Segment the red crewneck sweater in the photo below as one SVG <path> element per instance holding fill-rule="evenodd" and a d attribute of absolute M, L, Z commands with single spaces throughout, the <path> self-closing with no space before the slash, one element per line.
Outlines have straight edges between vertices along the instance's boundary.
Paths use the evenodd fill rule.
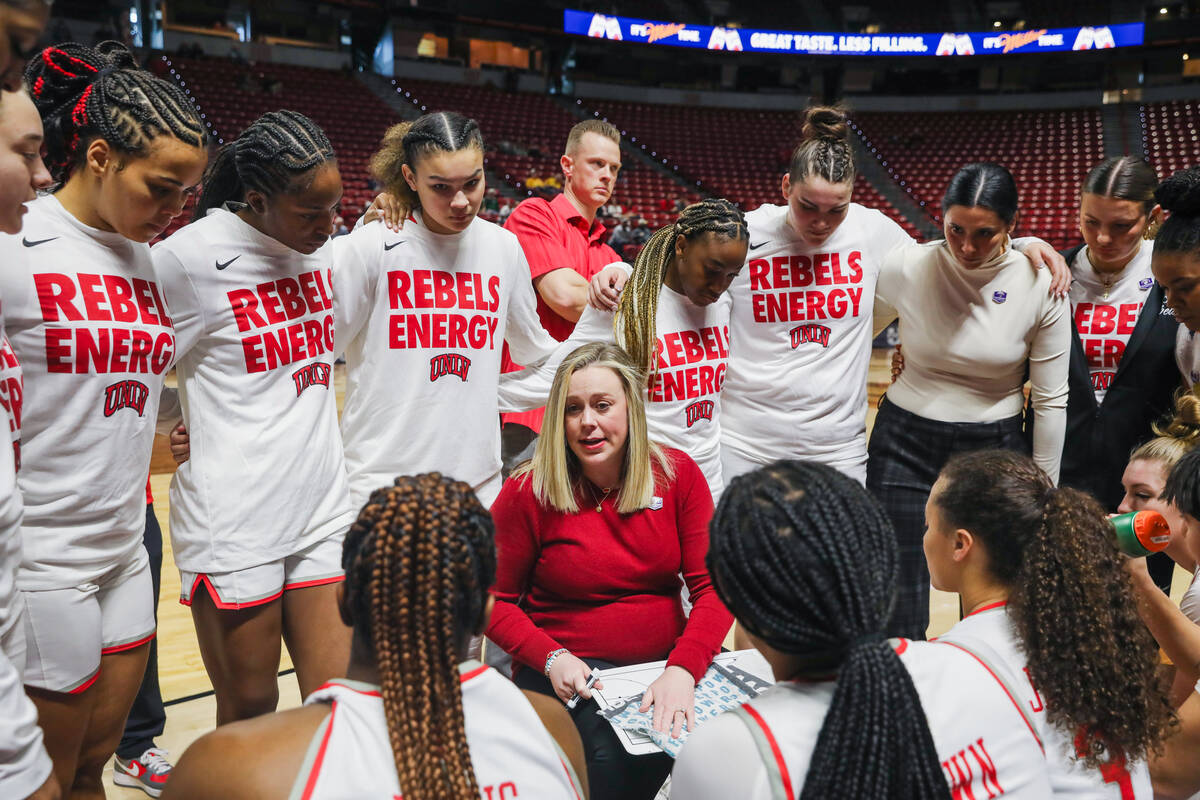
<path fill-rule="evenodd" d="M 529 475 L 507 481 L 492 507 L 498 553 L 497 578 L 492 591 L 497 602 L 486 635 L 527 667 L 542 671 L 548 653 L 563 646 L 579 658 L 595 658 L 623 665 L 664 659 L 687 670 L 699 681 L 732 625 L 732 616 L 717 597 L 705 565 L 713 503 L 706 481 L 694 461 L 682 451 L 666 449 L 676 471 L 674 481 L 655 490 L 662 506 L 624 515 L 617 513 L 615 496 L 603 502 L 599 513 L 594 499 L 583 497 L 580 512 L 566 515 L 536 501 Z M 683 613 L 678 576 L 682 572 L 694 607 L 687 618 Z"/>

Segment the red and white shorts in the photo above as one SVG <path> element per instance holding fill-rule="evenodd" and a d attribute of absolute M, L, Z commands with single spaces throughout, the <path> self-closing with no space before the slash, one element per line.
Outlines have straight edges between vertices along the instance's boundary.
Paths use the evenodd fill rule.
<path fill-rule="evenodd" d="M 24 681 L 26 685 L 54 692 L 79 693 L 91 686 L 99 676 L 102 656 L 133 649 L 149 642 L 156 635 L 155 602 L 148 559 L 144 548 L 139 548 L 134 559 L 113 569 L 95 581 L 64 589 L 42 590 L 24 590 L 26 659 Z"/>
<path fill-rule="evenodd" d="M 204 586 L 218 609 L 225 610 L 245 609 L 269 603 L 281 597 L 284 591 L 339 582 L 344 579 L 341 560 L 344 531 L 327 537 L 292 555 L 264 564 L 236 571 L 223 573 L 195 573 L 181 570 L 181 603 L 189 607 L 196 592 Z"/>

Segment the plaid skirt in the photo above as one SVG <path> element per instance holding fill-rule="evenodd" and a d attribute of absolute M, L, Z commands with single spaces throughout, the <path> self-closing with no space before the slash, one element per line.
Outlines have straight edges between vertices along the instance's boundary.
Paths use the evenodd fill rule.
<path fill-rule="evenodd" d="M 1028 453 L 1028 442 L 1023 434 L 1023 415 L 989 423 L 954 423 L 931 420 L 904 410 L 887 400 L 886 395 L 881 402 L 868 445 L 867 488 L 884 507 L 895 529 L 898 547 L 898 569 L 897 596 L 887 631 L 888 635 L 918 640 L 925 639 L 929 620 L 929 575 L 922 544 L 925 529 L 925 503 L 941 469 L 953 454 L 986 449 L 1008 449 Z"/>

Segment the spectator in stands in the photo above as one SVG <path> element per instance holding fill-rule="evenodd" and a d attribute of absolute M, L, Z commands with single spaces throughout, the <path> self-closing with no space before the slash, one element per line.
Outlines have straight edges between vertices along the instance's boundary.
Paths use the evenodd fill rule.
<path fill-rule="evenodd" d="M 592 800 L 652 800 L 674 763 L 667 754 L 632 756 L 625 750 L 584 684 L 593 669 L 667 659 L 666 667 L 643 694 L 642 711 L 653 707 L 655 728 L 678 735 L 684 724 L 695 729 L 694 688 L 708 668 L 733 620 L 716 597 L 704 563 L 713 504 L 703 473 L 688 455 L 648 439 L 644 399 L 645 374 L 620 347 L 597 342 L 576 349 L 557 369 L 546 411 L 545 434 L 538 439 L 534 457 L 506 482 L 492 509 L 498 553 L 494 612 L 486 635 L 515 656 L 514 679 L 518 686 L 568 701 L 578 692 L 584 699 L 571 713 L 583 739 Z M 691 613 L 685 616 L 680 597 L 680 574 L 690 591 Z"/>
<path fill-rule="evenodd" d="M 682 197 L 676 197 L 672 208 L 672 212 L 676 214 L 680 213 L 686 206 L 686 200 Z"/>
<path fill-rule="evenodd" d="M 346 224 L 343 216 L 339 214 L 333 219 L 333 231 L 330 238 L 346 235 L 350 232 Z"/>
<path fill-rule="evenodd" d="M 481 205 L 481 211 L 495 214 L 499 212 L 499 202 L 498 193 L 495 188 L 488 188 Z"/>
<path fill-rule="evenodd" d="M 610 202 L 604 206 L 602 208 L 600 212 L 602 216 L 616 220 L 621 219 L 624 212 L 622 205 L 614 200 L 610 200 Z"/>
<path fill-rule="evenodd" d="M 633 230 L 633 244 L 638 245 L 645 244 L 651 237 L 653 233 L 650 229 L 648 222 L 644 217 L 638 217 L 636 225 Z"/>
<path fill-rule="evenodd" d="M 1153 436 L 1152 425 L 1171 411 L 1172 397 L 1180 382 L 1174 366 L 1174 347 L 1178 324 L 1173 316 L 1161 314 L 1165 291 L 1154 281 L 1151 268 L 1152 239 L 1163 218 L 1153 194 L 1159 183 L 1153 168 L 1138 157 L 1113 157 L 1092 168 L 1081 188 L 1079 227 L 1085 243 L 1064 252 L 1074 278 L 1069 293 L 1073 321 L 1066 431 L 1060 483 L 1090 492 L 1111 513 L 1122 500 L 1121 476 L 1130 451 Z M 1169 591 L 1174 564 L 1166 554 L 1154 554 L 1148 563 L 1160 586 Z"/>
<path fill-rule="evenodd" d="M 625 251 L 628 246 L 636 243 L 635 240 L 634 229 L 630 218 L 625 218 L 612 231 L 609 236 L 608 242 L 609 246 L 613 249 L 622 260 L 626 259 Z"/>
<path fill-rule="evenodd" d="M 498 214 L 498 220 L 499 224 L 503 225 L 513 212 L 514 206 L 508 198 L 504 198 L 504 200 L 500 206 Z"/>
<path fill-rule="evenodd" d="M 544 188 L 556 190 L 562 190 L 562 179 L 557 175 L 551 174 L 544 178 L 542 184 Z"/>
<path fill-rule="evenodd" d="M 533 190 L 538 189 L 546 185 L 546 181 L 540 175 L 539 170 L 535 167 L 531 167 L 524 181 L 526 188 Z"/>
<path fill-rule="evenodd" d="M 610 123 L 594 119 L 577 123 L 569 133 L 560 163 L 565 183 L 562 193 L 550 199 L 537 197 L 524 200 L 504 220 L 504 227 L 516 235 L 528 260 L 531 280 L 537 296 L 537 312 L 544 328 L 555 340 L 562 341 L 568 337 L 587 303 L 588 280 L 606 265 L 621 259 L 605 242 L 607 230 L 596 214 L 611 199 L 621 165 L 620 132 Z M 521 451 L 541 426 L 541 411 L 507 416 L 505 423 L 524 425 L 530 432 L 515 431 L 511 439 Z M 505 371 L 517 368 L 508 360 Z"/>

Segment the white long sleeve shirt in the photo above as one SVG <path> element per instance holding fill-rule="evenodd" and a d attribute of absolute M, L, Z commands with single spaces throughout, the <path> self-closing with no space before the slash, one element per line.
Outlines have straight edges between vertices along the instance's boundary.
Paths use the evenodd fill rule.
<path fill-rule="evenodd" d="M 89 582 L 141 549 L 145 522 L 145 487 L 163 378 L 174 360 L 175 339 L 170 317 L 155 278 L 148 246 L 84 225 L 64 209 L 56 197 L 46 196 L 29 203 L 22 236 L 9 239 L 26 247 L 27 260 L 0 271 L 0 288 L 9 338 L 24 373 L 20 486 L 24 499 L 23 562 L 19 582 L 23 589 L 57 589 Z"/>
<path fill-rule="evenodd" d="M 259 231 L 229 210 L 217 209 L 152 248 L 155 268 L 175 325 L 179 397 L 191 444 L 191 458 L 179 467 L 172 482 L 170 532 L 177 566 L 193 573 L 223 573 L 266 563 L 291 555 L 332 534 L 342 533 L 352 521 L 333 387 L 334 319 L 331 274 L 333 251 L 329 244 L 306 256 Z"/>
<path fill-rule="evenodd" d="M 878 286 L 878 297 L 898 313 L 906 368 L 888 391 L 888 399 L 902 409 L 926 418 L 946 422 L 992 422 L 1020 415 L 1024 402 L 1023 387 L 1028 366 L 1035 420 L 1033 458 L 1057 482 L 1065 433 L 1071 324 L 1066 301 L 1049 296 L 1049 270 L 1032 271 L 1025 256 L 1009 248 L 978 268 L 966 270 L 957 262 L 944 241 L 898 248 L 885 259 Z"/>
<path fill-rule="evenodd" d="M 515 235 L 479 218 L 460 234 L 442 235 L 427 230 L 418 211 L 397 234 L 381 224 L 367 224 L 335 240 L 334 294 L 337 350 L 346 352 L 347 384 L 341 425 L 353 507 L 359 508 L 374 489 L 391 485 L 395 476 L 435 471 L 472 485 L 483 504 L 490 505 L 500 490 L 500 435 L 497 390 L 503 342 L 508 341 L 514 360 L 531 366 L 547 358 L 558 344 L 540 327 L 525 257 Z"/>
<path fill-rule="evenodd" d="M 852 203 L 842 224 L 820 247 L 811 248 L 787 222 L 787 206 L 764 205 L 746 215 L 750 236 L 747 265 L 731 285 L 730 357 L 722 410 L 723 445 L 750 462 L 765 463 L 788 458 L 808 457 L 841 468 L 861 469 L 866 460 L 866 432 L 867 376 L 870 362 L 875 288 L 882 260 L 896 245 L 913 242 L 900 226 L 880 212 Z"/>
<path fill-rule="evenodd" d="M 26 798 L 43 785 L 51 774 L 52 765 L 43 744 L 43 732 L 39 726 L 36 707 L 26 695 L 19 673 L 3 652 L 0 652 L 0 796 L 7 798 Z"/>
<path fill-rule="evenodd" d="M 23 389 L 21 368 L 4 331 L 4 316 L 0 307 L 0 406 L 4 411 L 0 419 L 6 418 L 12 439 L 13 457 L 9 459 L 2 446 L 3 439 L 0 435 L 0 642 L 20 617 L 16 612 L 18 602 L 17 578 L 22 556 L 22 535 L 23 501 L 17 483 L 17 471 L 19 464 L 20 423 Z M 23 248 L 10 238 L 0 242 L 0 269 L 12 269 L 15 262 L 24 258 Z"/>
<path fill-rule="evenodd" d="M 727 292 L 709 306 L 698 306 L 663 284 L 659 294 L 655 326 L 657 345 L 657 369 L 649 383 L 646 407 L 647 428 L 651 439 L 688 453 L 702 469 L 714 498 L 718 498 L 723 488 L 720 456 L 721 434 L 721 397 L 730 353 L 729 342 L 730 299 Z M 500 411 L 522 411 L 540 407 L 546 403 L 558 364 L 575 349 L 590 342 L 615 342 L 615 314 L 587 306 L 571 334 L 541 366 L 503 375 L 500 381 Z"/>

